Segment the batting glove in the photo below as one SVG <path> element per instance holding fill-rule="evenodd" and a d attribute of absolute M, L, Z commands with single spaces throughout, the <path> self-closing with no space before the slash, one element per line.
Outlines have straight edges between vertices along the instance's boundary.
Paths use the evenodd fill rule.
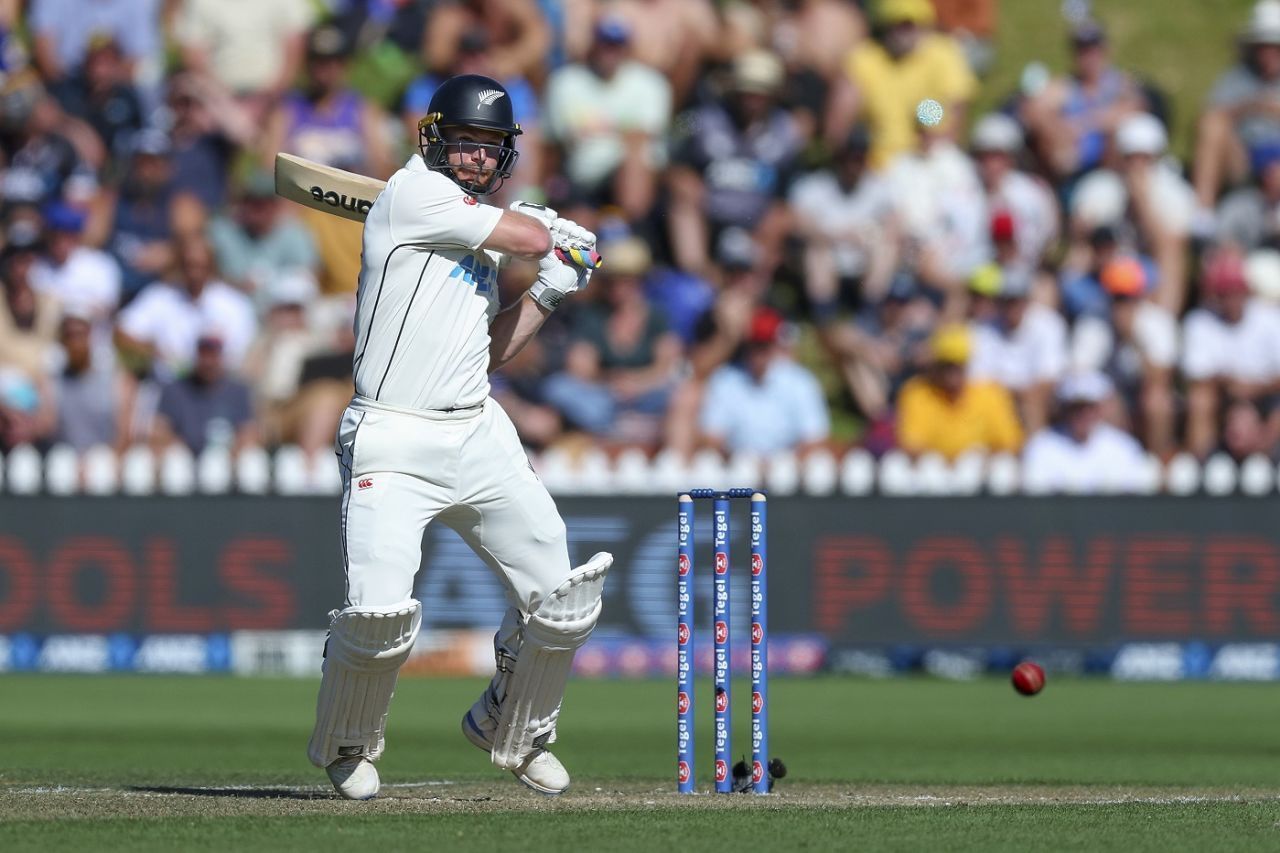
<path fill-rule="evenodd" d="M 562 249 L 578 249 L 586 251 L 594 250 L 596 245 L 596 235 L 592 232 L 570 220 L 562 218 L 557 218 L 549 225 L 554 247 Z"/>
<path fill-rule="evenodd" d="M 559 260 L 554 249 L 539 260 L 539 274 L 528 292 L 537 303 L 550 311 L 554 311 L 567 296 L 586 288 L 592 274 L 592 270 L 567 264 Z"/>

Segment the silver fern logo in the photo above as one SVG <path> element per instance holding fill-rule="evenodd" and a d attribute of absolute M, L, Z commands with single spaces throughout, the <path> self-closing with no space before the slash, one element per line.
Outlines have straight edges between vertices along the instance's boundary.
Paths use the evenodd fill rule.
<path fill-rule="evenodd" d="M 479 106 L 492 106 L 499 98 L 503 97 L 505 93 L 501 90 L 494 89 L 482 90 L 478 95 Z"/>

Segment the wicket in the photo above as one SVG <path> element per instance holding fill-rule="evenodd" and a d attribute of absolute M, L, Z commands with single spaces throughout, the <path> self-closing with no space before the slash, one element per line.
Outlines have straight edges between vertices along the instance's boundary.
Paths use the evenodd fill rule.
<path fill-rule="evenodd" d="M 679 793 L 695 792 L 694 703 L 694 500 L 712 500 L 714 553 L 713 597 L 715 720 L 715 792 L 728 794 L 736 789 L 731 767 L 730 563 L 729 551 L 731 499 L 750 498 L 751 590 L 752 755 L 749 785 L 756 794 L 768 794 L 772 786 L 768 750 L 767 496 L 761 490 L 738 488 L 729 490 L 695 489 L 678 495 L 678 543 L 677 576 L 678 621 L 677 665 L 678 669 L 677 724 L 678 755 L 677 778 Z"/>

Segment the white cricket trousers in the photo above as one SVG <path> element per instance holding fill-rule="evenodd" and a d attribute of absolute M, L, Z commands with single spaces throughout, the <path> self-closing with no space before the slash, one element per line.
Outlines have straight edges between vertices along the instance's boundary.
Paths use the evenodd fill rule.
<path fill-rule="evenodd" d="M 533 471 L 509 417 L 492 398 L 477 409 L 444 413 L 401 410 L 356 396 L 343 414 L 335 445 L 342 473 L 342 542 L 346 583 L 346 606 L 378 607 L 398 604 L 412 596 L 414 579 L 421 563 L 422 541 L 427 524 L 436 519 L 454 529 L 502 580 L 510 605 L 529 614 L 570 574 L 565 525 L 549 493 Z"/>

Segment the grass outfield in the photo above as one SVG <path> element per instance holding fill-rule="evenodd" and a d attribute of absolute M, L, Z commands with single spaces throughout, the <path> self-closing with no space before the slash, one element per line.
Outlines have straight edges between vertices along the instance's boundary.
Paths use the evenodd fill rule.
<path fill-rule="evenodd" d="M 1275 735 L 1279 688 L 1268 685 L 1133 685 L 1057 679 L 1039 698 L 1018 698 L 1004 681 L 775 680 L 772 743 L 791 771 L 772 798 L 673 795 L 673 686 L 667 682 L 576 681 L 567 700 L 557 751 L 575 776 L 575 788 L 559 799 L 544 799 L 522 789 L 457 734 L 457 719 L 483 685 L 476 680 L 407 680 L 397 693 L 382 770 L 385 796 L 367 805 L 340 801 L 303 755 L 315 685 L 309 681 L 205 678 L 4 676 L 0 678 L 0 850 L 313 850 L 350 840 L 374 850 L 443 845 L 445 849 L 645 850 L 751 840 L 766 849 L 947 849 L 951 850 L 1104 849 L 1280 849 L 1280 749 Z M 699 711 L 700 780 L 709 788 L 710 713 L 704 702 Z M 746 715 L 734 722 L 740 751 L 749 742 Z"/>

